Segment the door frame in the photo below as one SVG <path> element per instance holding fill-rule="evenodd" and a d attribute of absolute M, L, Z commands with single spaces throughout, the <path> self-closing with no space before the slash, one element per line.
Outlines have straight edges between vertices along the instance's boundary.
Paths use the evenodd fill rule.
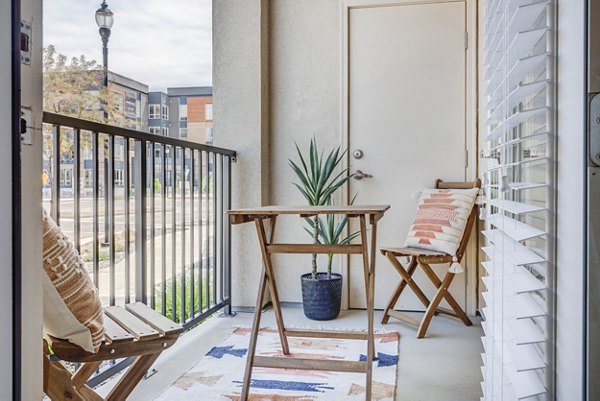
<path fill-rule="evenodd" d="M 7 57 L 2 61 L 3 71 L 8 72 L 0 77 L 0 90 L 2 94 L 2 111 L 0 115 L 0 125 L 5 133 L 0 140 L 2 147 L 0 162 L 0 180 L 4 193 L 0 198 L 2 221 L 11 223 L 0 226 L 1 249 L 6 262 L 1 271 L 2 284 L 0 294 L 2 305 L 0 313 L 3 323 L 0 336 L 10 348 L 0 362 L 1 370 L 7 373 L 0 381 L 2 386 L 0 393 L 2 399 L 21 400 L 21 362 L 22 348 L 21 343 L 22 322 L 21 257 L 21 169 L 20 129 L 21 123 L 21 55 L 20 51 L 21 37 L 21 0 L 2 2 L 0 16 L 0 31 L 0 48 Z"/>
<path fill-rule="evenodd" d="M 583 380 L 586 399 L 595 400 L 600 396 L 600 386 L 596 379 L 600 371 L 600 364 L 598 360 L 600 353 L 600 347 L 596 340 L 599 333 L 600 326 L 594 318 L 598 313 L 600 278 L 598 267 L 600 267 L 600 255 L 595 244 L 600 231 L 600 217 L 597 212 L 596 207 L 600 192 L 600 164 L 593 156 L 598 150 L 595 144 L 597 133 L 593 128 L 595 119 L 598 114 L 596 107 L 592 107 L 592 101 L 595 97 L 600 96 L 600 55 L 597 49 L 600 45 L 600 30 L 597 25 L 600 20 L 600 7 L 597 2 L 587 1 L 586 47 L 584 56 L 587 69 L 584 79 L 587 90 L 585 94 L 587 105 L 586 115 L 587 129 L 585 140 L 587 163 L 586 170 L 587 182 L 585 202 L 585 220 L 584 224 L 586 233 L 585 253 L 585 285 L 584 290 L 585 302 L 584 306 L 585 318 L 583 323 L 584 331 L 584 371 Z"/>
<path fill-rule="evenodd" d="M 478 64 L 477 53 L 478 43 L 477 39 L 478 35 L 477 29 L 478 7 L 476 0 L 343 0 L 341 7 L 341 79 L 341 136 L 340 140 L 343 149 L 348 149 L 349 143 L 349 102 L 350 98 L 349 77 L 349 56 L 350 13 L 352 9 L 390 7 L 408 5 L 421 5 L 443 3 L 465 3 L 466 39 L 467 49 L 465 53 L 466 76 L 465 117 L 466 134 L 465 141 L 467 154 L 466 155 L 465 180 L 474 180 L 478 174 L 478 129 L 479 125 L 478 106 Z M 465 255 L 465 265 L 472 268 L 466 270 L 466 313 L 474 316 L 478 308 L 479 278 L 479 235 L 475 233 L 471 238 L 470 244 Z M 349 309 L 348 295 L 350 286 L 349 267 L 349 257 L 340 258 L 339 270 L 346 278 L 342 298 L 342 309 Z M 343 192 L 341 201 L 345 205 L 350 199 L 349 188 Z M 343 168 L 348 168 L 350 164 L 350 151 L 343 161 Z M 479 231 L 479 225 L 475 224 L 474 230 Z"/>

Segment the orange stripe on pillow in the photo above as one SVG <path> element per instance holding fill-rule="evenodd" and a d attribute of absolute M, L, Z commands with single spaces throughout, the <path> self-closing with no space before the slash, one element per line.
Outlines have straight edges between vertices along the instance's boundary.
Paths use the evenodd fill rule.
<path fill-rule="evenodd" d="M 435 239 L 436 237 L 435 233 L 424 231 L 417 231 L 414 235 L 415 237 L 426 238 L 430 238 Z"/>
<path fill-rule="evenodd" d="M 437 198 L 433 199 L 424 199 L 423 202 L 427 204 L 452 204 L 455 200 L 456 199 L 448 198 Z"/>
<path fill-rule="evenodd" d="M 412 230 L 421 230 L 437 232 L 443 233 L 443 229 L 441 225 L 436 225 L 418 224 L 414 224 L 412 228 Z"/>
<path fill-rule="evenodd" d="M 414 222 L 416 223 L 414 224 L 435 224 L 440 226 L 451 227 L 451 223 L 447 220 L 435 219 L 420 218 L 416 218 Z"/>
<path fill-rule="evenodd" d="M 428 205 L 422 204 L 424 205 L 419 205 L 419 209 L 422 210 L 430 209 L 435 210 L 443 209 L 448 210 L 456 210 L 460 208 L 459 206 L 449 205 L 437 205 L 439 204 L 432 205 Z"/>

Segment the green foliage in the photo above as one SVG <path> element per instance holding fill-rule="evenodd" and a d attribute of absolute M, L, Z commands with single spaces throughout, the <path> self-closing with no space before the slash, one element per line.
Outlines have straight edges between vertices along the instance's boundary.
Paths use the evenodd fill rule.
<path fill-rule="evenodd" d="M 53 45 L 49 45 L 43 49 L 43 107 L 45 111 L 62 114 L 92 121 L 103 122 L 112 125 L 131 128 L 135 128 L 135 122 L 127 120 L 123 112 L 125 99 L 123 94 L 112 91 L 110 87 L 103 88 L 104 70 L 95 60 L 89 60 L 83 55 L 67 60 L 66 56 L 58 52 Z M 108 114 L 105 122 L 104 113 Z"/>
<path fill-rule="evenodd" d="M 98 257 L 98 261 L 108 261 L 110 256 L 108 250 L 99 250 Z M 93 262 L 93 253 L 89 252 L 90 253 L 85 253 L 83 256 L 84 261 L 87 262 Z"/>
<path fill-rule="evenodd" d="M 88 60 L 85 56 L 73 57 L 69 62 L 66 56 L 57 52 L 53 45 L 48 45 L 43 51 L 43 104 L 44 110 L 94 121 L 101 121 L 103 117 L 101 111 L 101 102 L 99 90 L 102 82 L 102 71 L 95 60 Z"/>
<path fill-rule="evenodd" d="M 196 316 L 202 308 L 204 311 L 208 306 L 209 294 L 201 290 L 195 282 L 194 291 L 194 311 Z M 173 320 L 173 301 L 172 297 L 173 283 L 173 279 L 168 279 L 165 284 L 166 304 L 166 317 Z M 176 294 L 175 301 L 175 321 L 183 324 L 181 313 L 182 298 L 181 289 L 181 280 L 177 277 L 175 285 Z M 190 295 L 191 283 L 188 271 L 185 281 L 186 294 L 185 305 L 185 310 L 186 318 L 189 318 L 191 314 L 191 299 Z M 160 312 L 162 311 L 162 288 L 158 286 L 155 290 L 155 307 L 154 309 Z M 209 289 L 209 292 L 213 292 L 212 284 Z M 202 307 L 200 307 L 200 299 Z M 205 289 L 204 285 L 202 289 Z"/>
<path fill-rule="evenodd" d="M 315 137 L 310 141 L 309 154 L 309 163 L 308 167 L 305 158 L 296 143 L 296 149 L 301 163 L 301 167 L 291 159 L 289 161 L 291 167 L 300 181 L 300 184 L 293 183 L 302 194 L 311 206 L 322 206 L 327 204 L 333 194 L 354 175 L 347 175 L 348 168 L 342 169 L 339 173 L 335 174 L 336 170 L 345 156 L 346 151 L 340 153 L 341 147 L 334 149 L 324 158 L 323 152 L 319 155 Z"/>
<path fill-rule="evenodd" d="M 301 183 L 292 183 L 300 192 L 311 206 L 332 205 L 332 195 L 348 181 L 354 174 L 348 174 L 349 168 L 339 170 L 340 164 L 346 154 L 346 150 L 342 152 L 340 147 L 333 149 L 324 157 L 324 150 L 319 153 L 316 138 L 310 140 L 308 157 L 304 156 L 296 143 L 296 148 L 299 159 L 299 163 L 289 160 L 290 166 Z M 304 229 L 312 236 L 314 243 L 333 244 L 347 244 L 359 234 L 355 233 L 347 237 L 341 237 L 348 222 L 347 216 L 336 223 L 335 215 L 326 215 L 326 221 L 316 216 L 312 219 L 306 219 L 310 227 Z M 317 269 L 317 257 L 315 253 L 312 257 L 312 276 L 316 279 Z M 328 272 L 331 276 L 332 259 L 334 255 L 329 255 L 328 264 Z"/>
<path fill-rule="evenodd" d="M 102 122 L 111 125 L 130 128 L 136 128 L 136 122 L 126 119 L 123 111 L 125 98 L 123 94 L 112 91 L 108 88 L 103 88 L 103 68 L 94 60 L 89 60 L 83 55 L 69 59 L 64 55 L 58 52 L 53 45 L 49 45 L 43 49 L 43 107 L 44 111 L 61 114 L 91 121 Z M 52 164 L 54 151 L 52 127 L 44 123 L 43 128 L 43 144 L 42 149 L 44 158 L 51 165 L 48 174 L 52 174 L 53 168 Z M 74 155 L 74 147 L 73 132 L 67 132 L 63 129 L 60 152 L 62 156 Z M 83 134 L 81 138 L 82 146 L 91 149 L 91 136 Z M 105 121 L 104 112 L 108 113 Z"/>
<path fill-rule="evenodd" d="M 319 237 L 316 243 L 332 245 L 346 245 L 356 238 L 357 238 L 360 232 L 355 232 L 347 236 L 343 236 L 349 220 L 347 216 L 342 217 L 340 221 L 336 221 L 336 215 L 326 215 L 325 220 L 319 216 L 317 225 L 316 227 Z M 332 269 L 333 254 L 328 254 L 328 262 L 327 269 L 329 277 L 331 277 Z M 312 230 L 312 231 L 305 227 L 305 230 L 311 235 L 313 235 L 315 228 L 314 220 L 307 218 L 306 220 L 309 224 Z M 356 194 L 350 202 L 351 206 L 356 198 Z"/>

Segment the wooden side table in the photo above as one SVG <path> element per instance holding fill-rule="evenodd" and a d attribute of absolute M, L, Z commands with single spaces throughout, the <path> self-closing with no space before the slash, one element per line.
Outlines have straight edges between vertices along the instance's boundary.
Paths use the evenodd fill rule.
<path fill-rule="evenodd" d="M 263 265 L 258 292 L 241 396 L 241 401 L 247 401 L 253 367 L 300 369 L 366 373 L 366 400 L 371 401 L 372 385 L 372 363 L 375 355 L 373 325 L 376 242 L 377 223 L 388 209 L 390 205 L 367 206 L 353 205 L 351 206 L 323 206 L 319 207 L 301 206 L 272 206 L 249 209 L 228 210 L 231 224 L 255 223 L 263 260 Z M 366 333 L 356 332 L 312 330 L 298 330 L 286 329 L 283 320 L 271 256 L 276 253 L 301 254 L 362 254 L 367 302 L 368 327 Z M 268 357 L 255 355 L 264 297 L 267 287 L 269 288 L 283 354 L 290 355 L 287 337 L 341 338 L 340 339 L 367 340 L 367 356 L 366 361 L 319 360 L 306 358 Z M 279 244 L 273 243 L 277 217 L 281 215 L 296 215 L 302 217 L 322 215 L 337 214 L 359 219 L 360 227 L 360 244 L 338 245 L 314 244 Z M 367 236 L 367 224 L 371 225 L 371 234 L 370 247 Z M 268 233 L 265 227 L 265 219 L 270 221 Z"/>

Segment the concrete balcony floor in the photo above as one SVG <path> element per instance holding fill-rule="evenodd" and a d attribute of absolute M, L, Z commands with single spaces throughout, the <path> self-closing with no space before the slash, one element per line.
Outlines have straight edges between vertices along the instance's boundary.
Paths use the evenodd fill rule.
<path fill-rule="evenodd" d="M 472 401 L 479 400 L 481 395 L 481 359 L 482 345 L 480 338 L 483 334 L 479 320 L 474 318 L 474 326 L 466 327 L 459 320 L 440 316 L 434 317 L 426 338 L 418 340 L 416 336 L 416 330 L 392 319 L 386 326 L 379 324 L 383 312 L 375 311 L 376 329 L 397 330 L 400 334 L 397 395 L 396 401 Z M 214 317 L 188 332 L 169 350 L 158 359 L 154 366 L 157 372 L 141 382 L 128 399 L 134 401 L 146 401 L 151 400 L 172 384 L 179 376 L 191 368 L 213 347 L 219 345 L 234 327 L 251 327 L 253 314 L 247 313 L 238 313 L 236 317 L 228 318 Z M 317 322 L 306 319 L 301 308 L 284 308 L 283 312 L 287 327 L 306 327 L 349 330 L 362 329 L 366 328 L 366 312 L 361 310 L 343 311 L 338 319 L 327 322 Z M 276 327 L 272 309 L 268 309 L 263 315 L 261 327 Z M 108 382 L 99 391 L 103 396 L 114 383 Z M 415 317 L 420 318 L 421 314 L 414 313 Z"/>

